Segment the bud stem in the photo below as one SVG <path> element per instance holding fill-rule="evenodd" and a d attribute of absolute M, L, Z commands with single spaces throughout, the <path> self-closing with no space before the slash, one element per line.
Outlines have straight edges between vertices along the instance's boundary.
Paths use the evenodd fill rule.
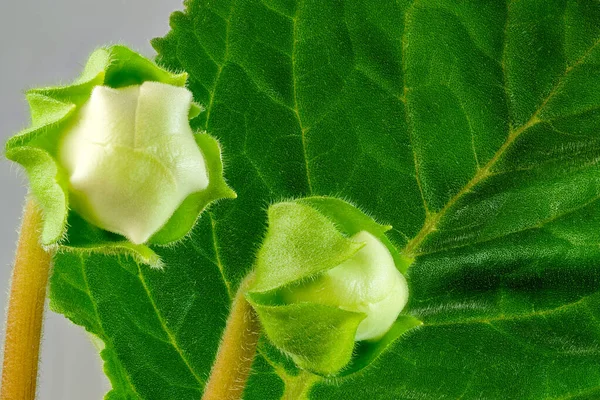
<path fill-rule="evenodd" d="M 240 286 L 234 300 L 211 373 L 206 385 L 202 400 L 238 400 L 242 397 L 255 355 L 261 328 L 256 313 L 244 297 L 248 285 L 254 274 L 249 274 Z"/>
<path fill-rule="evenodd" d="M 40 246 L 40 231 L 42 224 L 42 213 L 34 200 L 30 199 L 25 206 L 13 273 L 6 326 L 6 331 L 2 379 L 2 385 L 0 396 L 0 400 L 33 400 L 35 397 L 40 343 L 46 291 L 51 262 L 51 255 Z"/>
<path fill-rule="evenodd" d="M 310 373 L 306 371 L 302 371 L 299 375 L 291 377 L 285 380 L 285 390 L 283 396 L 281 400 L 303 400 L 307 399 L 308 394 L 313 384 L 317 382 L 321 378 L 316 375 Z"/>

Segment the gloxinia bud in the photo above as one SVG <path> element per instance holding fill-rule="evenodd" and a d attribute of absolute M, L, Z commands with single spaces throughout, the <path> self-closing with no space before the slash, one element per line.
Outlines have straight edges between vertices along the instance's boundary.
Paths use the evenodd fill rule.
<path fill-rule="evenodd" d="M 381 353 L 388 344 L 413 327 L 420 325 L 420 321 L 407 314 L 401 315 L 409 296 L 408 284 L 404 275 L 412 261 L 398 253 L 384 233 L 391 227 L 381 225 L 353 206 L 339 199 L 323 197 L 316 197 L 275 204 L 269 208 L 269 226 L 263 243 L 257 255 L 254 278 L 249 287 L 247 298 L 256 310 L 268 338 L 280 350 L 291 357 L 301 367 L 314 373 L 327 376 L 351 373 L 367 365 Z M 356 342 L 367 343 L 357 347 Z"/>
<path fill-rule="evenodd" d="M 208 185 L 208 176 L 203 155 L 194 140 L 194 135 L 188 121 L 188 115 L 193 97 L 187 89 L 157 82 L 148 81 L 141 84 L 115 89 L 105 86 L 96 86 L 92 91 L 90 99 L 84 104 L 70 126 L 64 133 L 58 150 L 59 160 L 67 172 L 70 184 L 72 208 L 89 221 L 106 230 L 121 234 L 136 244 L 144 243 L 165 224 L 186 197 L 193 193 L 205 190 Z"/>
<path fill-rule="evenodd" d="M 27 94 L 31 109 L 33 126 L 8 141 L 6 147 L 7 157 L 23 165 L 28 173 L 33 193 L 44 210 L 43 243 L 47 245 L 58 243 L 72 247 L 98 248 L 111 247 L 132 249 L 145 260 L 151 251 L 144 243 L 165 244 L 179 239 L 187 234 L 204 208 L 217 199 L 236 196 L 223 180 L 220 150 L 217 141 L 205 133 L 197 133 L 192 130 L 189 120 L 197 115 L 202 109 L 192 102 L 192 95 L 185 87 L 187 74 L 172 74 L 122 45 L 98 49 L 91 56 L 81 77 L 69 86 L 29 90 Z"/>
<path fill-rule="evenodd" d="M 383 243 L 371 234 L 365 231 L 361 231 L 350 238 L 353 242 L 365 244 L 362 248 L 349 258 L 338 265 L 310 279 L 285 287 L 281 293 L 283 300 L 287 303 L 302 302 L 311 302 L 339 307 L 341 309 L 364 314 L 365 318 L 359 323 L 355 336 L 355 341 L 368 340 L 378 340 L 387 333 L 408 301 L 408 286 L 405 278 L 396 267 L 392 255 Z"/>

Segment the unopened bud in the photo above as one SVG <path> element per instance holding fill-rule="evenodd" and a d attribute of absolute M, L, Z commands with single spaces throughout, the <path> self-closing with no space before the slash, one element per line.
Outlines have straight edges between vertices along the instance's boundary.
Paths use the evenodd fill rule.
<path fill-rule="evenodd" d="M 70 85 L 33 89 L 27 92 L 32 118 L 32 126 L 9 140 L 6 145 L 6 157 L 25 166 L 33 193 L 44 212 L 44 221 L 41 237 L 43 245 L 64 245 L 69 248 L 96 249 L 100 251 L 132 251 L 144 262 L 155 263 L 158 256 L 145 244 L 168 244 L 187 235 L 204 209 L 215 200 L 236 197 L 224 180 L 220 146 L 217 141 L 205 132 L 193 132 L 189 121 L 201 112 L 201 107 L 193 103 L 191 92 L 185 88 L 187 74 L 175 74 L 161 68 L 151 61 L 123 46 L 110 46 L 94 51 L 81 76 Z"/>
<path fill-rule="evenodd" d="M 282 292 L 283 300 L 289 303 L 298 302 L 311 302 L 335 306 L 344 310 L 362 313 L 366 316 L 358 326 L 354 340 L 376 340 L 381 338 L 390 328 L 408 301 L 408 288 L 406 280 L 396 267 L 389 251 L 380 241 L 367 231 L 362 231 L 351 237 L 352 241 L 365 244 L 360 250 L 348 259 L 337 266 L 328 270 L 316 277 L 285 288 Z"/>
<path fill-rule="evenodd" d="M 90 99 L 84 104 L 70 127 L 65 133 L 59 148 L 59 160 L 68 173 L 72 196 L 72 207 L 87 220 L 106 230 L 121 234 L 136 244 L 145 242 L 162 227 L 188 195 L 208 188 L 208 176 L 203 155 L 196 144 L 187 118 L 193 97 L 187 89 L 157 82 L 144 82 L 143 84 L 114 89 L 106 86 L 96 86 L 93 90 Z"/>

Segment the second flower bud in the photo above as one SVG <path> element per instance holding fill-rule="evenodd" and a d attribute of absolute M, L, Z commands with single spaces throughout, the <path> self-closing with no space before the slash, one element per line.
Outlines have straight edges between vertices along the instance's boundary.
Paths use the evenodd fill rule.
<path fill-rule="evenodd" d="M 406 331 L 421 324 L 415 317 L 400 314 L 408 302 L 409 290 L 404 274 L 412 261 L 399 253 L 384 234 L 391 227 L 381 225 L 352 205 L 342 200 L 326 197 L 313 197 L 271 205 L 269 209 L 269 226 L 256 260 L 255 273 L 247 294 L 248 299 L 255 309 L 267 336 L 275 347 L 293 359 L 299 367 L 322 376 L 336 376 L 358 370 L 369 364 L 394 340 Z"/>
<path fill-rule="evenodd" d="M 390 328 L 408 301 L 408 287 L 405 277 L 399 272 L 389 251 L 376 237 L 366 231 L 360 231 L 349 239 L 365 245 L 360 250 L 336 267 L 332 268 L 313 278 L 285 287 L 281 292 L 282 297 L 286 303 L 303 302 L 311 302 L 339 307 L 344 310 L 361 313 L 366 316 L 358 325 L 355 337 L 356 341 L 367 340 L 371 341 L 380 339 Z"/>

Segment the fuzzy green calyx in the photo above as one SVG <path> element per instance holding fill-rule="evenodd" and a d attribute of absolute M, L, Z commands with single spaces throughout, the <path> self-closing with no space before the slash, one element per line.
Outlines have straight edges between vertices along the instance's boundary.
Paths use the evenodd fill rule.
<path fill-rule="evenodd" d="M 355 207 L 339 199 L 324 197 L 314 197 L 272 205 L 269 210 L 269 227 L 256 261 L 254 279 L 246 296 L 257 312 L 268 338 L 280 350 L 291 357 L 302 368 L 322 376 L 338 376 L 357 371 L 370 363 L 393 341 L 406 331 L 421 324 L 417 319 L 409 315 L 400 315 L 408 300 L 408 287 L 404 274 L 412 261 L 397 252 L 384 233 L 391 227 L 378 224 Z"/>
<path fill-rule="evenodd" d="M 218 142 L 207 134 L 193 132 L 188 121 L 199 114 L 201 108 L 192 102 L 192 94 L 184 87 L 188 75 L 170 73 L 124 46 L 112 46 L 96 50 L 91 56 L 81 76 L 70 85 L 30 90 L 27 94 L 32 116 L 32 126 L 9 140 L 6 145 L 6 157 L 24 166 L 28 174 L 32 191 L 44 210 L 43 245 L 59 244 L 71 248 L 112 251 L 126 249 L 144 261 L 154 263 L 158 259 L 145 244 L 166 244 L 180 239 L 187 234 L 204 208 L 217 199 L 236 196 L 223 179 L 221 156 Z"/>

